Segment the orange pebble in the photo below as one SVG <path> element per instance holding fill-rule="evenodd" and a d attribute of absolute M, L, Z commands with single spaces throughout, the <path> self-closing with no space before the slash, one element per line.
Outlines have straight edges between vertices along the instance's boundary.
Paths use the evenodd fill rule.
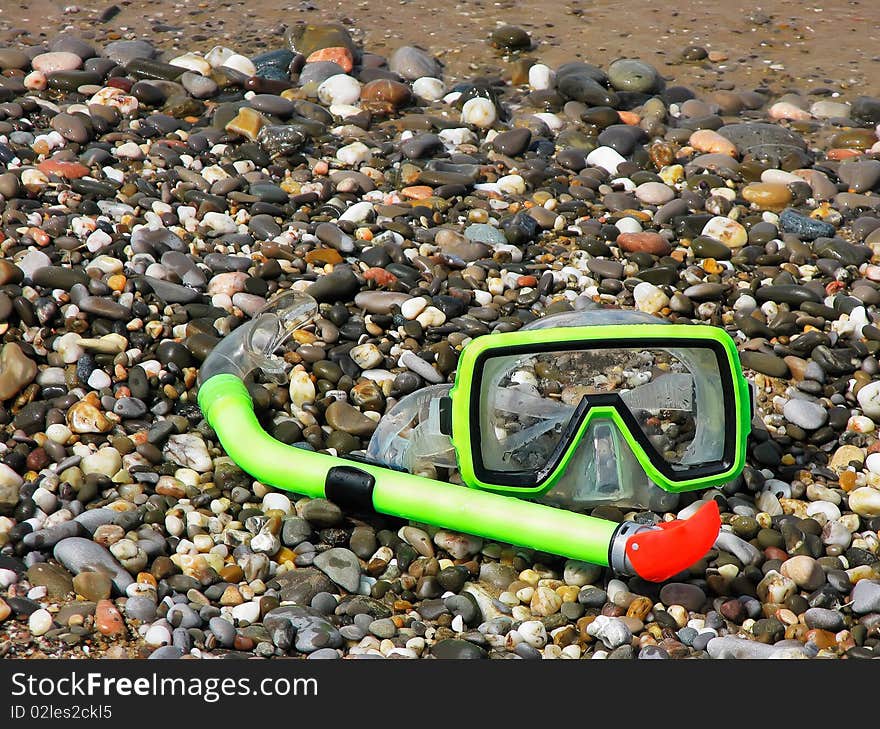
<path fill-rule="evenodd" d="M 53 175 L 69 179 L 77 179 L 86 176 L 89 172 L 89 168 L 79 163 L 75 162 L 53 159 L 43 160 L 38 166 L 38 169 L 46 175 Z"/>
<path fill-rule="evenodd" d="M 110 275 L 107 281 L 107 285 L 111 290 L 119 292 L 123 291 L 127 281 L 126 275 L 121 274 Z"/>
<path fill-rule="evenodd" d="M 369 281 L 370 280 L 374 281 L 380 286 L 387 286 L 396 282 L 397 278 L 394 274 L 382 268 L 376 267 L 371 267 L 364 272 L 364 278 Z"/>
<path fill-rule="evenodd" d="M 830 160 L 836 160 L 838 161 L 859 156 L 863 153 L 859 150 L 846 148 L 837 148 L 833 149 L 830 149 L 825 156 Z"/>
<path fill-rule="evenodd" d="M 46 246 L 51 241 L 48 235 L 45 231 L 33 226 L 28 228 L 26 233 L 38 246 Z"/>
<path fill-rule="evenodd" d="M 100 633 L 106 636 L 125 635 L 126 629 L 122 616 L 111 600 L 103 599 L 98 601 L 96 608 L 96 625 Z"/>
<path fill-rule="evenodd" d="M 314 52 L 307 57 L 306 62 L 308 63 L 324 61 L 337 63 L 346 73 L 350 72 L 353 68 L 353 60 L 352 55 L 348 48 L 337 46 L 320 49 Z"/>
<path fill-rule="evenodd" d="M 517 278 L 517 285 L 522 288 L 525 287 L 532 287 L 536 286 L 538 282 L 535 276 L 528 275 L 524 275 Z"/>
<path fill-rule="evenodd" d="M 401 196 L 411 199 L 419 200 L 427 198 L 432 196 L 434 190 L 429 186 L 421 185 L 419 186 L 412 186 L 404 188 L 400 191 Z"/>
<path fill-rule="evenodd" d="M 849 492 L 855 488 L 856 480 L 856 475 L 855 471 L 845 470 L 839 475 L 839 482 L 841 487 L 845 492 Z"/>
<path fill-rule="evenodd" d="M 312 171 L 316 175 L 327 175 L 329 171 L 329 166 L 327 162 L 322 160 L 318 160 L 315 164 Z"/>
<path fill-rule="evenodd" d="M 286 547 L 282 547 L 272 558 L 279 564 L 288 563 L 293 564 L 297 555 L 290 549 Z"/>
<path fill-rule="evenodd" d="M 134 446 L 142 445 L 148 442 L 148 435 L 147 431 L 139 431 L 128 436 L 131 441 L 136 445 Z"/>
<path fill-rule="evenodd" d="M 618 115 L 623 123 L 629 125 L 638 125 L 641 120 L 640 116 L 636 113 L 629 111 L 618 111 Z"/>
<path fill-rule="evenodd" d="M 156 587 L 157 583 L 156 579 L 151 573 L 147 572 L 140 572 L 137 576 L 136 583 L 143 584 L 148 584 Z"/>

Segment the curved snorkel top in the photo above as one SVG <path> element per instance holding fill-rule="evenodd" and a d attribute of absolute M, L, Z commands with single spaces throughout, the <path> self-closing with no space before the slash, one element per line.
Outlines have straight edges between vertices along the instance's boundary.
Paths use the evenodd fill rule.
<path fill-rule="evenodd" d="M 286 291 L 276 297 L 255 317 L 229 334 L 211 351 L 199 370 L 199 385 L 203 384 L 215 375 L 230 374 L 244 381 L 254 369 L 259 369 L 268 378 L 280 384 L 285 379 L 284 361 L 274 354 L 293 335 L 294 331 L 308 323 L 317 315 L 318 304 L 312 297 L 300 292 Z"/>
<path fill-rule="evenodd" d="M 693 517 L 664 530 L 631 522 L 614 522 L 510 496 L 481 491 L 387 468 L 380 464 L 364 463 L 285 444 L 271 437 L 260 425 L 244 380 L 256 369 L 277 382 L 284 382 L 285 362 L 273 353 L 319 312 L 316 301 L 303 293 L 285 292 L 271 301 L 263 311 L 219 342 L 200 368 L 198 402 L 224 449 L 237 465 L 264 484 L 316 498 L 325 497 L 354 512 L 376 512 L 472 534 L 604 566 L 624 574 L 634 574 L 659 582 L 687 569 L 711 548 L 721 527 L 716 502 L 706 502 Z"/>

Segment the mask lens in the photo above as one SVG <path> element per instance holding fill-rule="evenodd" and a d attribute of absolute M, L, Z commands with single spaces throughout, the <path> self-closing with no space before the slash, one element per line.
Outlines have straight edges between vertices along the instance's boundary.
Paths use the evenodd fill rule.
<path fill-rule="evenodd" d="M 672 349 L 598 348 L 495 356 L 484 364 L 480 409 L 480 446 L 484 467 L 496 471 L 536 471 L 546 466 L 569 443 L 561 443 L 578 406 L 586 396 L 618 395 L 649 448 L 674 468 L 685 469 L 687 465 L 720 459 L 723 451 L 724 406 L 717 360 L 709 349 L 678 352 Z"/>

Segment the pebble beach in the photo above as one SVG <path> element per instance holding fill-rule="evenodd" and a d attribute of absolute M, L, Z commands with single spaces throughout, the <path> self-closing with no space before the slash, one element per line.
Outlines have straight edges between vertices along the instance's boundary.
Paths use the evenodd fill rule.
<path fill-rule="evenodd" d="M 743 13 L 697 3 L 693 17 L 660 18 L 647 10 L 624 29 L 611 4 L 566 3 L 540 22 L 520 4 L 454 6 L 446 25 L 436 9 L 391 5 L 387 24 L 375 9 L 272 5 L 240 31 L 244 4 L 88 3 L 64 6 L 41 1 L 0 11 L 0 658 L 297 659 L 869 659 L 880 657 L 880 60 L 859 48 L 875 45 L 880 10 L 850 3 L 836 14 L 781 1 Z M 736 340 L 744 370 L 757 387 L 756 420 L 743 475 L 721 488 L 682 495 L 669 513 L 598 506 L 596 517 L 652 523 L 688 517 L 708 498 L 721 507 L 723 531 L 706 557 L 663 584 L 616 576 L 601 567 L 390 517 L 349 513 L 326 499 L 308 499 L 258 483 L 229 460 L 196 403 L 198 367 L 222 338 L 252 318 L 274 295 L 290 289 L 308 293 L 320 303 L 320 319 L 298 331 L 282 353 L 289 381 L 248 383 L 256 412 L 267 431 L 286 444 L 342 455 L 364 451 L 380 417 L 404 395 L 453 379 L 459 351 L 474 337 L 515 330 L 547 314 L 601 307 L 638 310 L 669 321 L 722 327 Z"/>

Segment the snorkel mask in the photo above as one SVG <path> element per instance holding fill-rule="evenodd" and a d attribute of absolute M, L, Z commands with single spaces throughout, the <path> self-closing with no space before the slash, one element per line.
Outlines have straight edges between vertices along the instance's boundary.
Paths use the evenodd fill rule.
<path fill-rule="evenodd" d="M 634 311 L 600 310 L 551 315 L 516 331 L 477 337 L 462 348 L 454 384 L 429 386 L 404 397 L 381 418 L 363 457 L 344 458 L 284 444 L 268 436 L 257 421 L 245 382 L 255 368 L 276 381 L 283 380 L 285 363 L 273 354 L 294 331 L 317 315 L 317 304 L 305 294 L 287 292 L 216 346 L 200 369 L 199 404 L 228 454 L 243 469 L 265 484 L 315 497 L 325 497 L 352 511 L 375 511 L 599 564 L 653 581 L 666 580 L 699 560 L 716 540 L 721 522 L 715 501 L 706 501 L 689 519 L 652 525 L 599 519 L 580 512 L 604 504 L 666 511 L 674 507 L 679 492 L 708 488 L 735 479 L 743 468 L 751 415 L 751 398 L 733 341 L 721 328 L 673 325 Z"/>

